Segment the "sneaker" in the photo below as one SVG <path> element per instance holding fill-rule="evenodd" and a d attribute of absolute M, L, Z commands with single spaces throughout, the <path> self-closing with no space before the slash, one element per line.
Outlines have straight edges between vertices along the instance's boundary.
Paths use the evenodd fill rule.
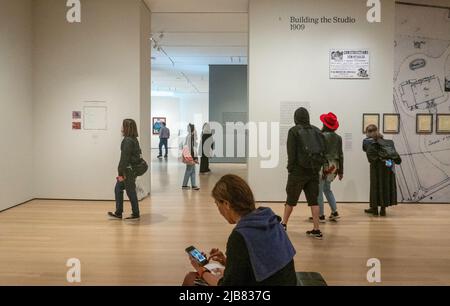
<path fill-rule="evenodd" d="M 127 221 L 138 221 L 140 220 L 140 216 L 131 215 L 130 217 L 124 219 Z"/>
<path fill-rule="evenodd" d="M 191 188 L 193 189 L 191 190 L 198 191 L 200 190 L 200 188 L 196 186 Z"/>
<path fill-rule="evenodd" d="M 109 212 L 108 211 L 108 216 L 109 216 L 111 220 L 122 220 L 122 215 L 119 215 L 115 213 Z"/>
<path fill-rule="evenodd" d="M 379 209 L 373 209 L 372 208 L 365 210 L 366 215 L 367 214 L 371 214 L 375 216 L 378 216 L 379 215 L 378 210 Z"/>
<path fill-rule="evenodd" d="M 186 186 L 182 186 L 182 190 L 190 190 L 190 187 Z"/>
<path fill-rule="evenodd" d="M 319 222 L 322 223 L 326 223 L 326 217 L 324 216 L 320 216 L 319 218 Z M 311 216 L 309 219 L 310 222 L 313 222 L 313 218 Z"/>
<path fill-rule="evenodd" d="M 336 222 L 339 218 L 340 220 L 340 216 L 338 212 L 337 211 L 333 213 L 332 213 L 329 218 L 330 221 L 334 221 Z"/>
<path fill-rule="evenodd" d="M 306 232 L 307 235 L 316 239 L 321 240 L 323 239 L 323 235 L 321 231 L 319 230 L 314 230 Z"/>
<path fill-rule="evenodd" d="M 281 224 L 285 231 L 287 231 L 287 224 L 285 224 L 281 223 Z"/>
<path fill-rule="evenodd" d="M 158 155 L 157 158 L 160 159 L 162 158 L 162 155 Z"/>

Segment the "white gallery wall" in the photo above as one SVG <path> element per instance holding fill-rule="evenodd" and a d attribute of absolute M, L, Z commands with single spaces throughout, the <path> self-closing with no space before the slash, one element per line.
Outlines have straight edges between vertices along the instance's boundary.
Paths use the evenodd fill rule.
<path fill-rule="evenodd" d="M 151 47 L 150 41 L 151 33 L 151 13 L 149 9 L 143 1 L 139 1 L 140 19 L 137 21 L 140 26 L 140 103 L 139 115 L 140 127 L 140 142 L 143 158 L 150 163 L 151 157 L 151 153 L 148 149 L 151 145 L 151 132 L 148 128 L 151 124 L 151 119 L 149 115 L 151 112 L 151 87 L 147 85 L 151 83 L 151 59 L 150 61 Z M 147 174 L 139 178 L 139 187 L 138 192 L 141 198 L 151 193 L 151 166 Z"/>
<path fill-rule="evenodd" d="M 365 155 L 361 149 L 361 143 L 364 137 L 362 133 L 362 113 L 389 113 L 393 111 L 392 97 L 394 30 L 394 0 L 382 0 L 382 23 L 368 23 L 366 19 L 367 9 L 365 0 L 306 0 L 302 1 L 290 0 L 250 0 L 249 91 L 249 120 L 255 122 L 280 122 L 280 102 L 305 102 L 310 104 L 312 123 L 321 128 L 319 117 L 322 113 L 334 112 L 341 121 L 340 135 L 347 134 L 352 143 L 348 142 L 345 154 L 345 177 L 343 181 L 334 183 L 334 190 L 339 201 L 356 201 L 367 202 L 369 198 L 369 166 Z M 286 169 L 287 161 L 285 144 L 280 149 L 280 161 L 276 169 L 261 169 L 261 158 L 249 158 L 249 180 L 258 201 L 286 201 L 285 188 L 288 174 Z M 331 80 L 329 76 L 329 50 L 338 48 L 357 49 L 362 48 L 371 50 L 371 76 L 369 80 Z M 290 17 L 345 17 L 350 16 L 356 18 L 356 24 L 307 24 L 303 31 L 290 31 Z"/>
<path fill-rule="evenodd" d="M 177 130 L 180 120 L 180 99 L 176 97 L 166 97 L 152 96 L 152 118 L 161 117 L 166 118 L 168 126 L 171 132 L 171 137 L 169 143 L 169 148 L 177 148 L 178 144 L 178 139 Z M 152 149 L 159 149 L 159 135 L 152 135 Z"/>
<path fill-rule="evenodd" d="M 144 149 L 150 146 L 150 78 L 150 12 L 140 0 L 95 0 L 82 2 L 82 23 L 69 24 L 66 20 L 66 1 L 40 0 L 34 2 L 34 68 L 33 72 L 34 86 L 34 166 L 33 177 L 34 197 L 39 198 L 99 199 L 114 199 L 113 189 L 120 155 L 121 127 L 123 119 L 132 118 L 136 120 L 140 130 L 141 145 L 147 159 L 151 153 Z M 102 130 L 85 130 L 86 124 L 92 119 L 85 116 L 86 107 L 107 107 L 106 128 Z M 139 193 L 141 197 L 148 194 L 150 190 L 150 179 L 148 174 L 139 181 Z M 72 130 L 72 111 L 82 111 L 82 130 Z"/>
<path fill-rule="evenodd" d="M 32 183 L 32 160 L 33 153 L 32 132 L 33 128 L 32 107 L 32 2 L 28 0 L 0 0 L 0 90 L 1 94 L 0 101 L 0 129 L 2 133 L 0 149 L 0 172 L 2 177 L 0 181 L 0 211 L 33 198 Z"/>
<path fill-rule="evenodd" d="M 184 94 L 178 95 L 180 99 L 181 114 L 180 118 L 182 123 L 181 129 L 183 134 L 187 129 L 187 124 L 192 123 L 194 124 L 200 136 L 202 127 L 204 123 L 209 121 L 209 97 L 208 93 L 198 93 L 196 94 Z"/>
<path fill-rule="evenodd" d="M 157 96 L 152 96 L 152 118 L 159 117 L 163 117 L 167 119 L 168 127 L 171 131 L 171 138 L 169 142 L 169 147 L 174 148 L 179 148 L 180 142 L 184 141 L 184 137 L 187 132 L 187 125 L 190 123 L 194 123 L 200 136 L 203 124 L 209 120 L 209 98 L 208 93 L 200 93 L 198 94 L 179 94 L 167 97 Z M 152 135 L 152 149 L 159 149 L 159 135 Z"/>

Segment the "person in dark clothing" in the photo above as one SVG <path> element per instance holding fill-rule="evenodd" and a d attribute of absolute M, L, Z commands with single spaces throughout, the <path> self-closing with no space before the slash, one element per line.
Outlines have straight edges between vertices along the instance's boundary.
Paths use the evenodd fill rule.
<path fill-rule="evenodd" d="M 110 212 L 107 214 L 113 219 L 122 220 L 124 196 L 124 189 L 131 203 L 132 211 L 132 215 L 124 220 L 139 220 L 140 216 L 139 206 L 136 188 L 136 176 L 133 171 L 132 166 L 137 164 L 141 157 L 142 152 L 137 138 L 138 134 L 137 126 L 135 121 L 131 119 L 126 119 L 123 121 L 122 132 L 124 138 L 121 145 L 121 155 L 118 170 L 118 174 L 115 190 L 116 211 L 114 213 Z"/>
<path fill-rule="evenodd" d="M 340 181 L 343 179 L 344 169 L 344 160 L 342 144 L 342 138 L 335 132 L 339 127 L 339 123 L 336 115 L 332 113 L 321 115 L 320 119 L 324 125 L 322 131 L 326 141 L 326 158 L 328 162 L 328 170 L 322 168 L 322 176 L 320 179 L 319 192 L 319 196 L 318 200 L 320 208 L 320 222 L 325 222 L 324 203 L 324 193 L 332 211 L 329 220 L 332 221 L 337 221 L 340 217 L 340 216 L 337 210 L 337 205 L 335 197 L 331 189 L 331 184 L 335 179 L 337 175 Z"/>
<path fill-rule="evenodd" d="M 311 208 L 314 226 L 313 230 L 306 233 L 309 236 L 318 239 L 322 239 L 323 235 L 319 227 L 319 219 L 320 209 L 318 204 L 320 169 L 323 167 L 328 168 L 325 157 L 326 147 L 324 136 L 318 128 L 310 124 L 310 119 L 309 112 L 304 108 L 299 108 L 295 113 L 294 117 L 296 126 L 290 129 L 287 142 L 288 164 L 288 168 L 289 175 L 286 189 L 287 197 L 282 225 L 287 229 L 288 222 L 294 208 L 298 203 L 302 191 L 304 190 L 308 204 Z M 316 140 L 322 144 L 323 163 L 316 165 L 311 162 L 306 168 L 302 162 L 304 158 L 308 159 L 308 156 L 303 156 L 301 150 L 303 145 L 300 136 L 303 129 L 310 132 Z"/>
<path fill-rule="evenodd" d="M 200 173 L 203 174 L 210 173 L 211 171 L 209 167 L 209 160 L 212 156 L 212 152 L 214 148 L 214 142 L 212 132 L 209 123 L 205 123 L 203 127 L 201 138 L 201 142 L 199 152 L 201 154 L 200 167 Z"/>
<path fill-rule="evenodd" d="M 286 233 L 280 223 L 281 219 L 269 208 L 262 208 L 256 209 L 253 193 L 247 183 L 240 177 L 233 175 L 226 175 L 219 180 L 211 193 L 221 214 L 230 224 L 237 224 L 229 237 L 225 256 L 219 249 L 213 249 L 210 253 L 209 259 L 221 264 L 226 267 L 218 276 L 205 268 L 198 265 L 196 261 L 190 258 L 192 265 L 196 271 L 187 275 L 183 285 L 193 285 L 196 279 L 201 279 L 211 286 L 295 286 L 297 281 L 294 262 L 295 250 Z"/>
<path fill-rule="evenodd" d="M 400 164 L 401 160 L 400 155 L 392 160 L 384 157 L 383 158 L 383 147 L 391 147 L 395 153 L 395 143 L 391 140 L 385 140 L 382 134 L 378 133 L 378 129 L 374 124 L 367 127 L 367 139 L 365 148 L 368 160 L 370 164 L 370 209 L 365 210 L 367 214 L 386 216 L 386 207 L 397 205 L 397 188 L 395 170 L 395 164 Z M 380 206 L 380 211 L 377 210 Z"/>
<path fill-rule="evenodd" d="M 161 122 L 162 126 L 159 133 L 160 140 L 159 147 L 159 154 L 157 158 L 162 158 L 163 154 L 162 152 L 163 146 L 165 149 L 165 153 L 164 158 L 168 158 L 168 141 L 170 138 L 170 130 L 167 128 L 166 123 L 167 122 Z"/>

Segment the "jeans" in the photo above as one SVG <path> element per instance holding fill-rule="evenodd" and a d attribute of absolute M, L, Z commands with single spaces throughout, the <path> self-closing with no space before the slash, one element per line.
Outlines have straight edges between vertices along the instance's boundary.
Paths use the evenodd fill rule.
<path fill-rule="evenodd" d="M 117 182 L 115 187 L 116 215 L 122 216 L 123 212 L 124 194 L 124 190 L 126 190 L 127 195 L 131 203 L 132 211 L 133 216 L 140 217 L 139 205 L 137 196 L 135 178 L 131 177 L 122 182 Z"/>
<path fill-rule="evenodd" d="M 335 198 L 333 193 L 331 189 L 331 184 L 332 183 L 327 180 L 323 180 L 321 177 L 319 184 L 319 194 L 318 201 L 320 208 L 320 216 L 324 216 L 325 215 L 324 210 L 324 199 L 323 195 L 325 194 L 329 204 L 332 211 L 332 212 L 336 212 L 337 210 L 337 206 Z"/>
<path fill-rule="evenodd" d="M 165 155 L 167 158 L 168 154 L 168 139 L 166 138 L 162 138 L 160 139 L 159 150 L 159 156 L 162 156 L 162 148 L 165 147 Z"/>
<path fill-rule="evenodd" d="M 193 165 L 186 165 L 186 169 L 184 178 L 183 183 L 183 187 L 187 187 L 189 182 L 189 179 L 191 179 L 191 186 L 193 187 L 197 187 L 196 184 L 196 166 L 195 164 Z"/>

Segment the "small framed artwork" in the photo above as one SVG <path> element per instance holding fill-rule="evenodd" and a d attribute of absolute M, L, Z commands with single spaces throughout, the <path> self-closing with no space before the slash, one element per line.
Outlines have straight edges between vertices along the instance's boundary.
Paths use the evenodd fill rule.
<path fill-rule="evenodd" d="M 386 134 L 399 134 L 400 132 L 400 114 L 384 114 L 383 117 L 383 133 Z"/>
<path fill-rule="evenodd" d="M 431 114 L 417 114 L 416 121 L 416 133 L 419 134 L 432 134 L 433 132 L 433 115 Z"/>
<path fill-rule="evenodd" d="M 153 119 L 153 123 L 152 127 L 153 131 L 153 135 L 159 135 L 162 127 L 162 123 L 167 123 L 166 117 L 154 117 Z"/>
<path fill-rule="evenodd" d="M 436 133 L 439 134 L 450 134 L 450 114 L 437 114 L 436 117 Z"/>
<path fill-rule="evenodd" d="M 75 120 L 80 120 L 82 117 L 82 112 L 80 111 L 73 111 L 72 114 L 72 119 Z"/>
<path fill-rule="evenodd" d="M 366 113 L 368 114 L 363 114 L 363 134 L 365 134 L 368 126 L 370 125 L 374 125 L 378 127 L 376 128 L 380 128 L 380 115 L 375 113 Z"/>
<path fill-rule="evenodd" d="M 81 130 L 81 122 L 72 122 L 72 130 Z"/>

